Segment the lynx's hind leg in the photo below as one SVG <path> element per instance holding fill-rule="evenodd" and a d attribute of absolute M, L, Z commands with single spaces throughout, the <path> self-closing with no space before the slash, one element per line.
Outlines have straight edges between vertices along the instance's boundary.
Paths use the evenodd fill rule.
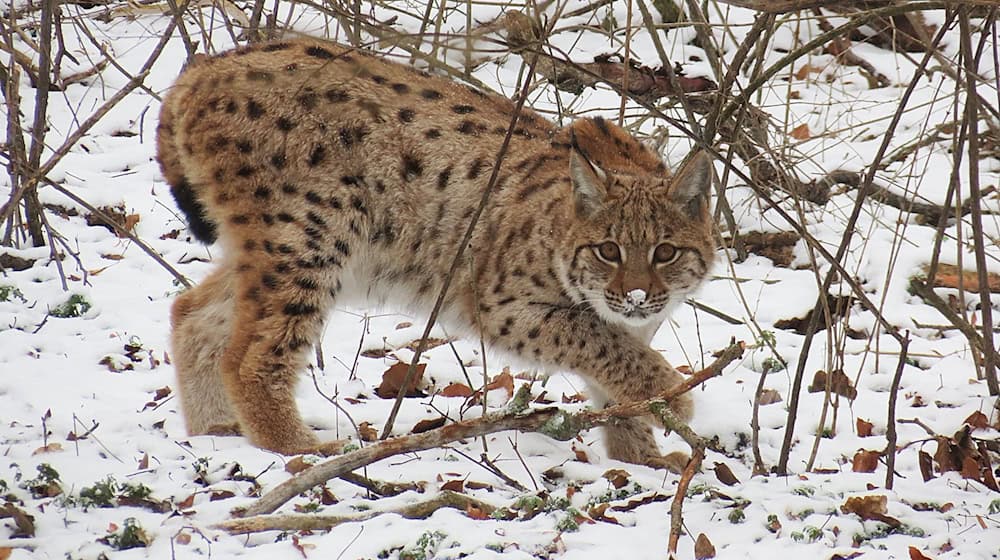
<path fill-rule="evenodd" d="M 171 313 L 172 331 L 171 343 L 179 396 L 187 430 L 190 435 L 238 433 L 238 423 L 224 388 L 220 368 L 220 359 L 229 340 L 233 312 L 234 280 L 230 270 L 222 265 L 199 285 L 181 294 L 174 302 Z"/>
<path fill-rule="evenodd" d="M 340 269 L 352 246 L 346 237 L 328 243 L 315 243 L 304 246 L 274 244 L 265 239 L 247 241 L 239 257 L 233 333 L 222 359 L 222 377 L 243 433 L 257 446 L 288 454 L 308 452 L 326 454 L 339 451 L 339 443 L 332 447 L 320 445 L 312 430 L 304 424 L 295 401 L 294 391 L 301 371 L 307 365 L 307 352 L 319 341 L 324 320 L 340 287 Z M 276 224 L 267 231 L 270 238 L 292 240 L 297 217 L 282 227 Z"/>

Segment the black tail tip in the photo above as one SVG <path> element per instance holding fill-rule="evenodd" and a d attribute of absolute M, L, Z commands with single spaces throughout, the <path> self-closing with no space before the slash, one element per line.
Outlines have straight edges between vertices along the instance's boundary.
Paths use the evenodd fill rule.
<path fill-rule="evenodd" d="M 205 244 L 211 244 L 215 242 L 218 236 L 216 225 L 205 216 L 205 208 L 197 198 L 194 190 L 187 180 L 182 180 L 178 185 L 171 185 L 171 192 L 178 207 L 186 217 L 189 229 L 196 239 Z"/>

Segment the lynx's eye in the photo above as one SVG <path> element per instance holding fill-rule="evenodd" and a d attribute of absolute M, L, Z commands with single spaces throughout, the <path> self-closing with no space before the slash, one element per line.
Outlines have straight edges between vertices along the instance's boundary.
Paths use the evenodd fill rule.
<path fill-rule="evenodd" d="M 679 255 L 679 251 L 674 246 L 664 243 L 657 246 L 654 251 L 652 257 L 653 264 L 658 265 L 672 263 Z"/>
<path fill-rule="evenodd" d="M 605 241 L 595 247 L 595 252 L 600 259 L 611 264 L 617 264 L 621 262 L 621 252 L 619 246 L 615 243 L 611 241 Z"/>

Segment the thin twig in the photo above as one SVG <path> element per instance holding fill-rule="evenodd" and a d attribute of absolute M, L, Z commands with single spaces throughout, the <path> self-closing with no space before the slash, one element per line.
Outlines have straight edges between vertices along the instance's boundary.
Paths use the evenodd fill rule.
<path fill-rule="evenodd" d="M 887 444 L 883 453 L 886 458 L 887 471 L 886 475 L 885 488 L 890 490 L 893 488 L 895 459 L 897 450 L 896 407 L 897 397 L 902 374 L 906 363 L 906 359 L 909 342 L 909 331 L 906 331 L 900 352 L 890 391 L 888 406 L 887 430 L 886 435 Z"/>

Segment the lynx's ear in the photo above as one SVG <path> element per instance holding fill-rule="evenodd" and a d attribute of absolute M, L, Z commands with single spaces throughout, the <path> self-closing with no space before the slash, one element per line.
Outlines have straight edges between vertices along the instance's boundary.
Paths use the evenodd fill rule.
<path fill-rule="evenodd" d="M 702 149 L 692 153 L 674 176 L 669 193 L 671 200 L 682 207 L 691 218 L 700 218 L 708 207 L 713 176 L 712 157 Z"/>
<path fill-rule="evenodd" d="M 571 144 L 569 168 L 574 194 L 576 213 L 581 216 L 591 216 L 603 207 L 607 192 L 605 185 L 607 177 L 605 172 L 587 158 L 582 152 L 577 144 L 575 134 L 571 134 Z"/>

